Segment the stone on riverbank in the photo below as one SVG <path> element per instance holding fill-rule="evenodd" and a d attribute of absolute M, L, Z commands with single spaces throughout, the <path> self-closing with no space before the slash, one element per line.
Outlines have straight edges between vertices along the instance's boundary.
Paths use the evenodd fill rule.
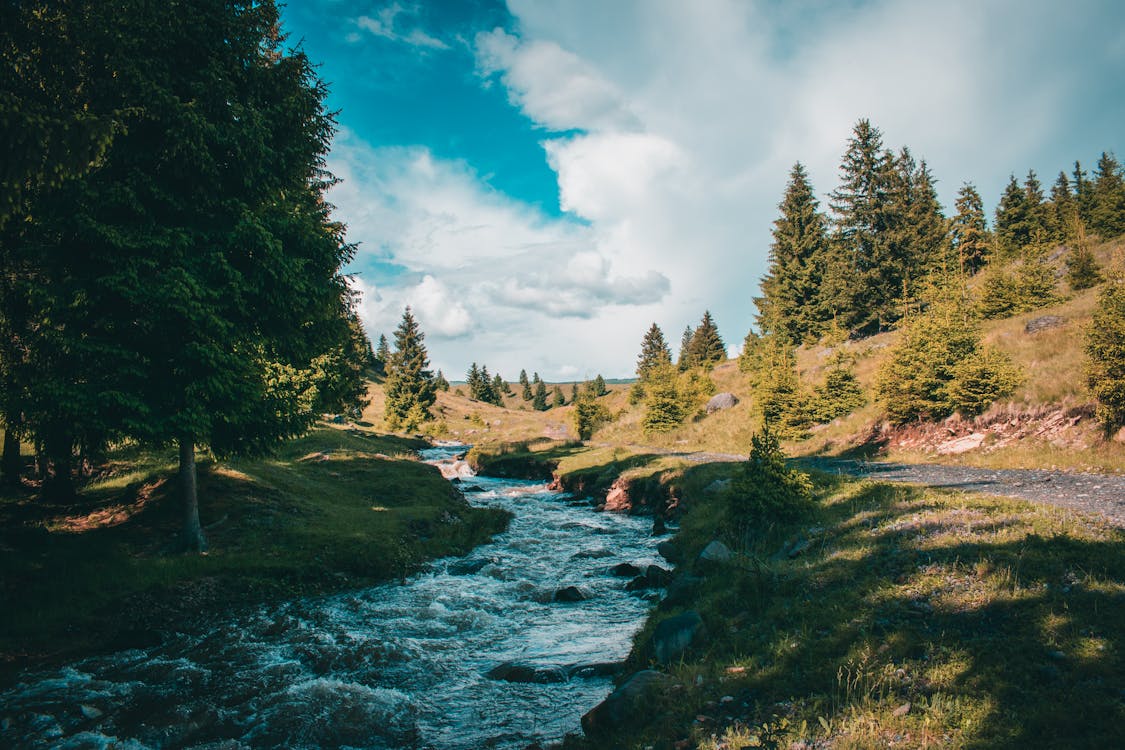
<path fill-rule="evenodd" d="M 648 714 L 649 710 L 645 700 L 650 691 L 666 683 L 668 679 L 666 675 L 654 670 L 642 670 L 633 675 L 604 700 L 581 718 L 581 726 L 588 737 L 597 737 L 607 735 L 618 731 Z"/>

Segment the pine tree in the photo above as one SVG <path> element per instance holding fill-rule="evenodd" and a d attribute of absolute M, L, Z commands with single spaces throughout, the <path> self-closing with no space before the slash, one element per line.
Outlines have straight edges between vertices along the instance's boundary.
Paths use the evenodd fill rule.
<path fill-rule="evenodd" d="M 444 376 L 441 370 L 439 369 L 436 374 L 434 383 L 436 391 L 448 392 L 450 389 L 450 385 L 448 381 Z"/>
<path fill-rule="evenodd" d="M 1075 202 L 1079 216 L 1088 228 L 1093 214 L 1094 195 L 1092 185 L 1089 180 L 1079 161 L 1075 161 L 1072 176 Z"/>
<path fill-rule="evenodd" d="M 780 437 L 798 439 L 805 436 L 813 416 L 810 409 L 812 399 L 802 386 L 798 373 L 794 347 L 780 339 L 770 336 L 767 341 L 769 348 L 763 354 L 763 368 L 758 374 L 754 395 L 765 424 Z"/>
<path fill-rule="evenodd" d="M 503 406 L 503 395 L 510 392 L 510 388 L 501 375 L 498 373 L 493 376 L 491 384 L 492 388 L 492 394 L 494 398 L 493 403 L 498 406 Z"/>
<path fill-rule="evenodd" d="M 573 403 L 574 408 L 573 413 L 575 428 L 580 440 L 589 440 L 593 433 L 603 424 L 609 421 L 611 416 L 607 408 L 597 398 L 595 394 L 588 390 L 579 395 Z M 561 391 L 557 394 L 561 397 Z"/>
<path fill-rule="evenodd" d="M 1112 239 L 1125 232 L 1125 180 L 1122 173 L 1122 168 L 1112 153 L 1103 152 L 1098 162 L 1093 181 L 1090 216 L 1088 223 L 1089 228 L 1105 240 Z"/>
<path fill-rule="evenodd" d="M 466 384 L 468 388 L 470 398 L 476 400 L 480 400 L 481 388 L 480 382 L 481 378 L 480 370 L 475 360 L 471 365 L 466 375 Z"/>
<path fill-rule="evenodd" d="M 1071 212 L 1070 216 L 1073 228 L 1069 233 L 1072 237 L 1073 248 L 1066 259 L 1067 272 L 1066 277 L 1071 289 L 1078 291 L 1093 287 L 1104 280 L 1100 267 L 1090 247 L 1090 241 L 1086 234 L 1084 225 L 1081 219 L 1077 216 L 1077 212 Z"/>
<path fill-rule="evenodd" d="M 521 369 L 519 379 L 519 383 L 521 387 L 521 398 L 525 401 L 531 401 L 533 397 L 531 386 L 527 376 L 526 370 Z"/>
<path fill-rule="evenodd" d="M 847 329 L 875 332 L 882 330 L 894 319 L 902 287 L 898 264 L 891 262 L 886 231 L 890 223 L 890 182 L 894 169 L 894 156 L 883 150 L 882 135 L 867 119 L 861 119 L 855 126 L 840 166 L 840 186 L 832 193 L 830 204 L 834 217 L 832 242 L 834 246 L 825 275 L 825 299 Z"/>
<path fill-rule="evenodd" d="M 670 365 L 660 365 L 650 372 L 646 387 L 645 412 L 642 422 L 643 429 L 649 433 L 670 431 L 676 428 L 686 416 L 678 386 L 677 370 Z"/>
<path fill-rule="evenodd" d="M 642 338 L 641 350 L 637 360 L 636 374 L 640 383 L 644 382 L 655 367 L 665 364 L 671 364 L 671 352 L 658 325 L 654 322 Z"/>
<path fill-rule="evenodd" d="M 1057 242 L 1064 242 L 1073 241 L 1072 230 L 1076 222 L 1080 220 L 1078 216 L 1077 204 L 1070 188 L 1069 180 L 1065 172 L 1060 171 L 1051 191 L 1051 196 L 1048 213 L 1048 221 L 1051 239 Z"/>
<path fill-rule="evenodd" d="M 827 258 L 828 243 L 825 217 L 819 211 L 819 204 L 802 163 L 798 162 L 792 168 L 784 196 L 779 206 L 780 216 L 774 221 L 768 271 L 761 283 L 762 296 L 754 300 L 758 310 L 757 321 L 763 331 L 776 333 L 795 343 L 816 340 L 831 312 L 827 309 L 821 294 L 822 279 Z"/>
<path fill-rule="evenodd" d="M 1043 243 L 1050 239 L 1049 207 L 1045 203 L 1041 184 L 1034 170 L 1029 170 L 1024 183 L 1025 203 L 1028 216 L 1028 228 L 1029 242 Z"/>
<path fill-rule="evenodd" d="M 811 417 L 822 424 L 846 415 L 863 406 L 866 402 L 866 398 L 854 370 L 855 359 L 838 346 L 829 363 L 829 368 L 823 384 L 815 389 L 811 412 Z"/>
<path fill-rule="evenodd" d="M 571 396 L 571 403 L 573 403 L 577 398 L 579 394 L 578 382 L 572 383 Z"/>
<path fill-rule="evenodd" d="M 429 409 L 436 399 L 433 375 L 428 369 L 429 363 L 427 351 L 423 343 L 424 336 L 408 305 L 404 311 L 402 319 L 394 334 L 395 348 L 390 357 L 390 370 L 384 386 L 386 404 L 385 409 L 385 420 L 392 429 L 417 430 L 421 423 L 430 419 Z"/>
<path fill-rule="evenodd" d="M 726 348 L 720 336 L 716 325 L 709 311 L 705 311 L 704 315 L 699 325 L 691 335 L 690 344 L 690 360 L 693 366 L 701 366 L 709 370 L 717 363 L 725 361 L 726 357 Z"/>
<path fill-rule="evenodd" d="M 892 299 L 901 296 L 903 288 L 945 262 L 950 248 L 947 223 L 938 200 L 933 176 L 925 162 L 916 163 L 908 148 L 902 148 L 898 157 L 891 162 L 888 183 L 888 208 L 887 225 L 883 230 L 886 253 L 880 270 L 883 284 L 899 287 Z M 900 308 L 896 305 L 884 314 L 890 320 L 897 318 Z"/>
<path fill-rule="evenodd" d="M 988 229 L 982 199 L 973 184 L 966 183 L 960 188 L 956 203 L 957 213 L 952 222 L 951 230 L 953 245 L 957 253 L 959 267 L 964 275 L 974 275 L 983 267 L 988 256 L 991 239 Z"/>
<path fill-rule="evenodd" d="M 561 407 L 566 405 L 566 400 L 561 387 L 555 386 L 553 390 L 552 401 L 552 407 Z"/>
<path fill-rule="evenodd" d="M 599 373 L 593 382 L 591 389 L 595 396 L 598 397 L 604 396 L 608 394 L 608 390 L 604 379 L 600 373 Z"/>
<path fill-rule="evenodd" d="M 1010 180 L 1003 193 L 996 211 L 995 226 L 996 235 L 999 247 L 1006 257 L 1013 257 L 1032 240 L 1032 224 L 1027 204 L 1027 194 L 1020 186 L 1014 175 L 1010 175 Z"/>
<path fill-rule="evenodd" d="M 384 334 L 380 334 L 377 347 L 375 351 L 376 368 L 379 373 L 384 375 L 387 373 L 387 369 L 390 359 L 390 350 L 387 338 Z"/>
<path fill-rule="evenodd" d="M 692 343 L 693 331 L 690 326 L 686 326 L 682 336 L 679 354 L 677 362 L 677 368 L 682 372 L 698 364 L 692 360 L 693 350 Z"/>
<path fill-rule="evenodd" d="M 539 379 L 537 373 L 534 379 L 535 387 L 534 395 L 532 405 L 535 410 L 540 411 L 544 411 L 550 408 L 548 402 L 548 394 L 545 383 Z"/>
<path fill-rule="evenodd" d="M 1098 416 L 1107 427 L 1112 430 L 1125 425 L 1125 268 L 1119 265 L 1112 271 L 1108 282 L 1099 293 L 1097 305 L 1086 333 L 1085 351 L 1089 358 L 1087 368 L 1087 385 L 1098 402 Z"/>

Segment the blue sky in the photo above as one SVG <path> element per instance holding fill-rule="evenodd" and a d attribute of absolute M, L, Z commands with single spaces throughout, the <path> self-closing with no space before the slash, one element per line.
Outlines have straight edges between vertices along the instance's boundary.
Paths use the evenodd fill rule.
<path fill-rule="evenodd" d="M 1009 174 L 1035 169 L 1046 186 L 1078 158 L 1091 168 L 1102 149 L 1125 155 L 1125 6 L 1114 1 L 1043 2 L 836 2 L 617 0 L 412 2 L 293 0 L 283 10 L 283 26 L 320 66 L 340 127 L 328 165 L 343 181 L 330 196 L 359 251 L 352 267 L 364 296 L 361 314 L 371 335 L 392 331 L 407 303 L 420 317 L 434 366 L 459 379 L 473 360 L 513 380 L 522 367 L 551 379 L 630 376 L 643 332 L 655 320 L 672 344 L 710 308 L 732 353 L 754 321 L 753 297 L 767 261 L 771 224 L 792 162 L 802 160 L 822 197 L 835 187 L 839 160 L 855 120 L 866 116 L 882 129 L 888 148 L 908 147 L 931 166 L 947 211 L 961 182 L 976 183 L 991 211 Z"/>

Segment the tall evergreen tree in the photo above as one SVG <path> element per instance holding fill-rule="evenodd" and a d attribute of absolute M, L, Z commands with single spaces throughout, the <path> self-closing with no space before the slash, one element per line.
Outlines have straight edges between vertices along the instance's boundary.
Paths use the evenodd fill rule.
<path fill-rule="evenodd" d="M 667 432 L 674 429 L 685 419 L 686 413 L 678 386 L 677 370 L 670 365 L 662 365 L 657 367 L 650 373 L 645 395 L 645 413 L 641 423 L 645 432 Z"/>
<path fill-rule="evenodd" d="M 1073 241 L 1076 222 L 1080 220 L 1078 215 L 1077 204 L 1070 188 L 1069 180 L 1065 172 L 1060 171 L 1056 180 L 1052 187 L 1048 213 L 1048 221 L 1051 239 L 1057 242 Z"/>
<path fill-rule="evenodd" d="M 1119 266 L 1112 270 L 1109 281 L 1100 292 L 1091 325 L 1087 328 L 1085 347 L 1089 359 L 1087 367 L 1087 384 L 1098 402 L 1098 416 L 1111 430 L 1125 425 L 1125 269 Z"/>
<path fill-rule="evenodd" d="M 901 279 L 897 278 L 897 265 L 890 262 L 886 231 L 890 218 L 890 181 L 894 164 L 893 156 L 883 150 L 882 135 L 867 119 L 861 119 L 855 126 L 840 166 L 840 185 L 831 195 L 830 205 L 834 216 L 833 249 L 825 276 L 825 299 L 846 328 L 853 330 L 880 331 L 895 317 L 896 303 L 902 292 Z"/>
<path fill-rule="evenodd" d="M 402 319 L 394 334 L 395 348 L 391 355 L 389 372 L 384 385 L 385 397 L 385 420 L 392 429 L 403 428 L 412 431 L 431 417 L 429 409 L 436 400 L 433 376 L 429 369 L 428 353 L 423 343 L 424 335 L 408 305 L 404 311 Z"/>
<path fill-rule="evenodd" d="M 550 408 L 548 401 L 548 394 L 545 383 L 539 379 L 537 373 L 533 382 L 535 382 L 535 390 L 532 404 L 534 409 L 538 411 L 544 411 Z"/>
<path fill-rule="evenodd" d="M 709 311 L 705 311 L 704 315 L 699 325 L 692 334 L 690 342 L 691 360 L 693 364 L 709 369 L 726 359 L 726 350 L 725 345 L 720 336 L 716 325 Z"/>
<path fill-rule="evenodd" d="M 768 272 L 761 282 L 762 296 L 754 300 L 758 310 L 757 321 L 763 331 L 776 333 L 795 343 L 817 339 L 831 313 L 826 307 L 821 295 L 822 279 L 827 258 L 827 242 L 826 219 L 819 211 L 819 205 L 803 165 L 798 161 L 791 170 L 785 193 L 779 207 L 780 215 L 774 222 Z"/>
<path fill-rule="evenodd" d="M 677 364 L 678 369 L 682 372 L 687 370 L 696 364 L 693 360 L 693 349 L 692 345 L 693 331 L 691 327 L 686 326 L 681 339 L 680 349 Z"/>
<path fill-rule="evenodd" d="M 1093 210 L 1094 196 L 1091 182 L 1087 178 L 1087 173 L 1082 168 L 1080 162 L 1076 160 L 1074 164 L 1073 177 L 1073 185 L 1075 201 L 1079 216 L 1086 226 L 1090 226 Z"/>
<path fill-rule="evenodd" d="M 944 263 L 949 253 L 948 226 L 938 199 L 933 176 L 925 162 L 916 163 L 908 148 L 903 148 L 891 164 L 888 192 L 889 196 L 887 226 L 884 230 L 886 250 L 884 266 L 881 270 L 884 284 L 898 286 L 896 298 L 902 295 L 902 289 Z M 887 317 L 897 317 L 898 310 L 891 308 Z"/>
<path fill-rule="evenodd" d="M 386 334 L 380 334 L 375 352 L 376 368 L 379 373 L 385 375 L 387 370 L 387 365 L 390 360 L 390 349 Z"/>
<path fill-rule="evenodd" d="M 658 325 L 654 322 L 645 334 L 642 340 L 640 355 L 638 355 L 636 373 L 639 381 L 643 383 L 654 368 L 663 364 L 672 364 L 671 352 Z"/>
<path fill-rule="evenodd" d="M 531 386 L 525 369 L 521 369 L 519 378 L 519 382 L 521 387 L 521 398 L 525 401 L 531 401 L 533 397 Z"/>
<path fill-rule="evenodd" d="M 963 274 L 972 276 L 983 267 L 988 256 L 988 250 L 991 242 L 981 196 L 972 184 L 966 183 L 960 188 L 956 202 L 957 214 L 952 220 L 951 229 L 953 245 L 957 253 L 958 264 Z"/>
<path fill-rule="evenodd" d="M 503 394 L 510 392 L 510 388 L 498 372 L 492 377 L 492 388 L 494 399 L 494 403 L 499 406 L 503 406 Z"/>
<path fill-rule="evenodd" d="M 593 382 L 591 389 L 596 397 L 600 397 L 608 394 L 608 390 L 603 376 L 599 373 Z"/>
<path fill-rule="evenodd" d="M 1018 254 L 1021 249 L 1030 244 L 1033 238 L 1032 233 L 1034 226 L 1027 204 L 1027 195 L 1013 174 L 1009 180 L 996 210 L 995 223 L 995 231 L 1000 250 L 1009 258 Z"/>
<path fill-rule="evenodd" d="M 447 392 L 450 390 L 450 384 L 443 374 L 442 370 L 439 369 L 435 377 L 434 383 L 436 391 Z"/>
<path fill-rule="evenodd" d="M 1094 175 L 1089 223 L 1089 228 L 1106 240 L 1114 238 L 1125 232 L 1125 181 L 1122 174 L 1122 167 L 1112 153 L 1103 152 L 1100 157 Z"/>
<path fill-rule="evenodd" d="M 561 407 L 566 405 L 566 399 L 560 386 L 554 386 L 552 394 L 552 407 Z"/>
<path fill-rule="evenodd" d="M 1024 183 L 1024 189 L 1028 219 L 1028 234 L 1031 242 L 1044 242 L 1050 239 L 1050 227 L 1049 208 L 1045 202 L 1041 184 L 1034 170 L 1029 170 Z"/>

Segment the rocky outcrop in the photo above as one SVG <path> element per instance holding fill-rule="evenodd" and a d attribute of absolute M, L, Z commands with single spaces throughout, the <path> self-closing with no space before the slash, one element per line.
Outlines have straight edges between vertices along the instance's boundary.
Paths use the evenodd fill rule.
<path fill-rule="evenodd" d="M 646 716 L 651 710 L 647 700 L 650 694 L 667 683 L 669 677 L 655 670 L 643 670 L 634 674 L 604 700 L 581 718 L 581 726 L 586 735 L 592 738 L 604 737 L 615 733 L 628 726 L 635 721 Z"/>
<path fill-rule="evenodd" d="M 627 590 L 631 591 L 635 591 L 654 588 L 661 588 L 666 586 L 672 581 L 672 576 L 671 572 L 657 565 L 649 565 L 643 574 L 636 576 L 627 586 Z"/>
<path fill-rule="evenodd" d="M 1025 333 L 1032 334 L 1044 330 L 1057 327 L 1066 323 L 1066 319 L 1057 315 L 1047 315 L 1034 318 L 1028 321 L 1025 325 Z"/>

